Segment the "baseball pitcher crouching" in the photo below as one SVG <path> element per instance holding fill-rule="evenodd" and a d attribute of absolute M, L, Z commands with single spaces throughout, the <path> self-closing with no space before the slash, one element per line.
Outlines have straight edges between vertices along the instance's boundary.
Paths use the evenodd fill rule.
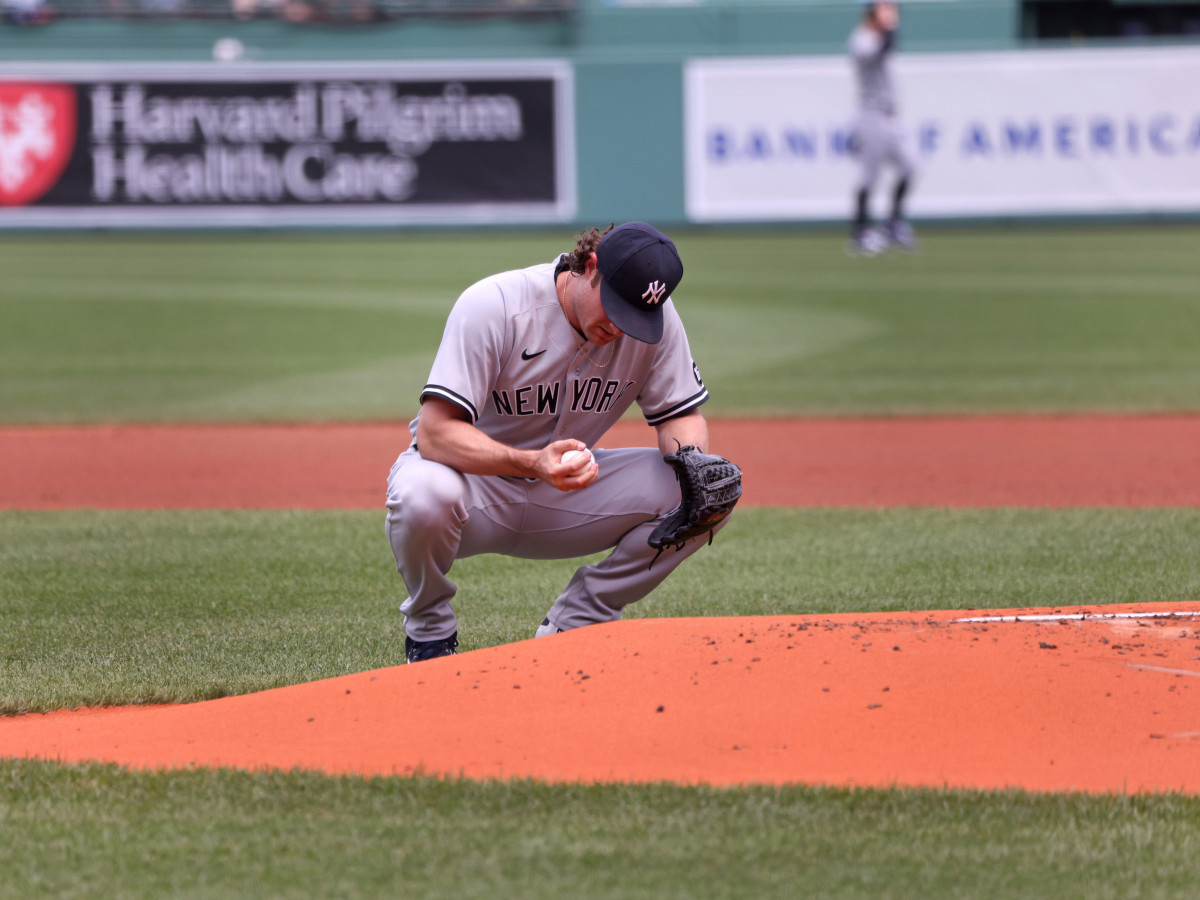
<path fill-rule="evenodd" d="M 409 596 L 400 607 L 405 619 L 408 663 L 454 654 L 458 641 L 457 621 L 451 602 L 457 588 L 448 578 L 454 560 L 488 552 L 532 559 L 574 558 L 612 549 L 605 559 L 578 569 L 536 630 L 537 637 L 619 618 L 625 606 L 644 597 L 724 525 L 741 492 L 741 473 L 733 463 L 708 453 L 708 427 L 699 407 L 709 399 L 671 295 L 682 279 L 683 266 L 673 241 L 648 223 L 632 222 L 606 229 L 590 228 L 577 237 L 575 248 L 554 261 L 487 277 L 464 291 L 452 309 L 411 429 L 414 441 L 393 464 L 388 481 L 386 531 Z M 657 433 L 658 448 L 602 449 L 593 446 L 635 401 Z"/>

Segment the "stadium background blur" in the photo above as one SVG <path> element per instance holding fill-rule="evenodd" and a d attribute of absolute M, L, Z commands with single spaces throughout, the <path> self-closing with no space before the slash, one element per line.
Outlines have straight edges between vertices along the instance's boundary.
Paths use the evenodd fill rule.
<path fill-rule="evenodd" d="M 526 160 L 555 159 L 553 198 L 506 198 L 496 207 L 492 195 L 442 197 L 429 204 L 377 197 L 363 216 L 323 217 L 318 224 L 570 225 L 638 218 L 673 227 L 681 224 L 836 221 L 847 215 L 845 132 L 838 131 L 851 78 L 841 57 L 859 8 L 849 0 L 162 0 L 5 0 L 5 25 L 0 30 L 0 80 L 122 81 L 125 85 L 162 65 L 179 67 L 173 77 L 252 84 L 280 65 L 300 82 L 309 68 L 324 86 L 338 76 L 336 65 L 358 64 L 364 77 L 405 79 L 435 77 L 449 84 L 462 75 L 529 75 L 521 63 L 546 62 L 557 94 L 554 122 Z M 902 115 L 911 116 L 926 165 L 913 197 L 912 216 L 918 219 L 1120 215 L 1128 217 L 1193 216 L 1199 209 L 1200 118 L 1185 93 L 1200 51 L 1200 2 L 1132 0 L 911 0 L 903 5 L 900 65 L 941 57 L 990 59 L 998 68 L 982 82 L 960 81 L 956 69 L 932 72 L 929 92 L 917 77 L 900 68 Z M 1113 90 L 1102 80 L 1089 97 L 1087 73 L 1048 91 L 1054 102 L 1002 84 L 1014 66 L 1050 89 L 1058 70 L 1036 71 L 1054 53 L 1083 54 L 1101 72 L 1111 69 L 1108 54 L 1133 54 L 1119 79 L 1132 93 L 1106 110 L 1092 107 Z M 994 181 L 992 174 L 977 177 L 980 139 L 999 140 L 1019 164 L 984 197 L 962 202 L 963 180 Z M 930 108 L 947 95 L 961 95 L 966 109 L 993 116 L 994 135 L 962 137 L 959 120 L 930 125 Z M 765 61 L 743 94 L 712 100 L 711 82 L 727 76 L 706 62 Z M 514 179 L 482 151 L 435 174 L 423 159 L 418 179 L 444 179 L 495 168 L 497 179 Z M 974 170 L 930 157 L 936 140 L 975 145 Z M 15 213 L 0 207 L 0 226 L 80 224 L 78 216 Z M 246 215 L 193 222 L 183 214 L 167 224 L 295 224 L 295 218 Z M 723 109 L 766 109 L 739 134 L 719 134 Z M 1171 53 L 1178 101 L 1163 98 L 1156 59 Z M 99 216 L 83 224 L 156 225 L 161 221 Z M 1024 203 L 997 199 L 1041 178 L 1030 191 L 1041 199 Z M 1055 167 L 1065 156 L 1085 181 L 1075 185 Z M 50 196 L 29 207 L 73 206 L 71 200 Z M 812 62 L 821 71 L 788 69 L 796 60 Z M 809 201 L 816 188 L 828 184 L 824 202 Z M 825 97 L 816 120 L 804 110 Z M 1059 200 L 1043 198 L 1064 183 Z"/>

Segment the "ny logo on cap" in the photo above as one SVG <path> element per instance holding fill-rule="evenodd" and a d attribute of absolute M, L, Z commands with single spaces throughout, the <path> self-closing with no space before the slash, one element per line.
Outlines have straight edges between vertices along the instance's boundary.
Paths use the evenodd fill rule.
<path fill-rule="evenodd" d="M 647 289 L 641 296 L 648 304 L 658 304 L 665 292 L 666 286 L 660 281 L 655 281 L 650 283 Z"/>

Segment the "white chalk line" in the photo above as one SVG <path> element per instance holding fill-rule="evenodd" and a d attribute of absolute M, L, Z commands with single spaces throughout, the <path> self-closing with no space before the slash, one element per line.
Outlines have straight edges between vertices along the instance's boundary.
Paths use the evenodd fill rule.
<path fill-rule="evenodd" d="M 1166 611 L 1160 612 L 1110 613 L 1037 614 L 988 616 L 953 619 L 952 623 L 999 623 L 1138 619 L 1191 619 L 1200 618 L 1200 611 Z M 1189 677 L 1200 677 L 1200 672 L 1191 670 L 1134 663 L 1127 663 L 1128 668 Z M 1177 732 L 1169 736 L 1176 739 L 1193 739 L 1200 738 L 1200 731 Z"/>
<path fill-rule="evenodd" d="M 1134 669 L 1170 674 L 1196 677 L 1200 677 L 1200 672 L 1186 669 L 1178 669 L 1151 665 L 1147 664 L 1127 663 L 1127 666 Z"/>
<path fill-rule="evenodd" d="M 1200 618 L 1200 611 L 1164 611 L 1158 612 L 1044 614 L 1025 614 L 971 617 L 953 619 L 950 623 L 995 623 L 1099 620 L 1134 619 L 1191 619 Z"/>

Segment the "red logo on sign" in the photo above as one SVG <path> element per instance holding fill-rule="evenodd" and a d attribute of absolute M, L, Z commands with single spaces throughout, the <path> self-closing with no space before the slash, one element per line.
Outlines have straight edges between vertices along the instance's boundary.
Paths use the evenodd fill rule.
<path fill-rule="evenodd" d="M 18 206 L 34 202 L 52 188 L 61 176 L 73 151 L 76 133 L 76 100 L 74 88 L 66 84 L 0 83 L 0 206 Z"/>

